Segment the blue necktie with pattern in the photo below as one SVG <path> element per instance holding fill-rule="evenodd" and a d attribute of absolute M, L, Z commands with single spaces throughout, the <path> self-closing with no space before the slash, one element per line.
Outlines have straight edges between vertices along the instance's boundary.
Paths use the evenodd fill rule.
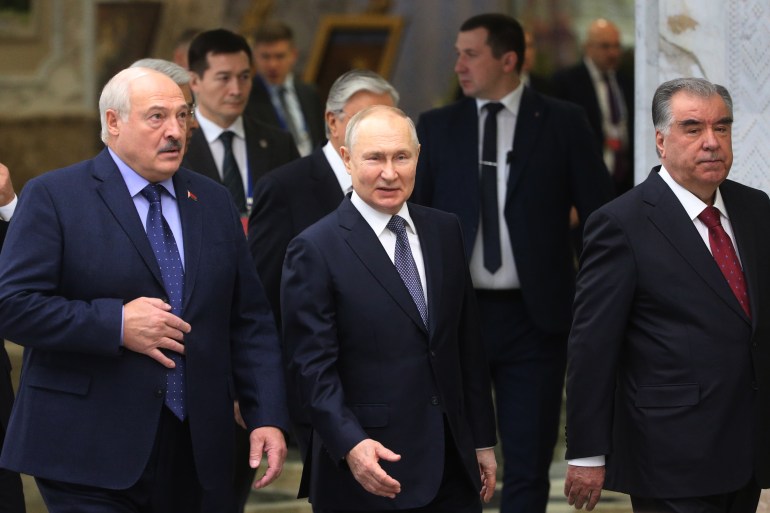
<path fill-rule="evenodd" d="M 390 220 L 386 227 L 396 235 L 396 244 L 395 249 L 394 264 L 414 301 L 417 307 L 424 324 L 428 329 L 428 312 L 426 302 L 421 283 L 419 273 L 411 251 L 405 227 L 406 221 L 398 215 L 394 215 Z"/>
<path fill-rule="evenodd" d="M 164 187 L 158 184 L 149 184 L 141 192 L 150 204 L 146 222 L 146 230 L 148 238 L 160 268 L 163 283 L 174 315 L 181 317 L 184 283 L 184 271 L 178 249 L 173 234 L 162 213 L 161 196 Z M 169 352 L 169 358 L 175 362 L 176 368 L 167 370 L 167 388 L 165 400 L 165 405 L 182 421 L 186 415 L 185 392 L 185 360 L 180 353 Z"/>

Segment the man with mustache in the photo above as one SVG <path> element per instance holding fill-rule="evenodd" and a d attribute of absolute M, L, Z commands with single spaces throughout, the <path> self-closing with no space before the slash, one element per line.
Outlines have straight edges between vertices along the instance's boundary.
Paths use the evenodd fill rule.
<path fill-rule="evenodd" d="M 227 189 L 181 166 L 189 109 L 181 90 L 167 75 L 142 67 L 122 70 L 105 85 L 99 104 L 105 150 L 92 159 L 39 176 L 26 184 L 6 236 L 7 249 L 0 254 L 0 335 L 25 347 L 21 381 L 0 461 L 1 467 L 35 476 L 50 513 L 92 513 L 108 511 L 159 513 L 226 512 L 232 506 L 233 432 L 233 400 L 237 398 L 250 435 L 251 451 L 242 457 L 256 468 L 266 453 L 268 471 L 256 486 L 266 486 L 280 474 L 287 452 L 283 432 L 289 428 L 280 351 L 272 315 L 249 254 L 238 213 Z"/>
<path fill-rule="evenodd" d="M 587 220 L 569 349 L 567 384 L 567 475 L 564 488 L 570 504 L 592 510 L 599 499 L 602 487 L 630 494 L 634 512 L 677 513 L 755 513 L 760 489 L 770 487 L 770 387 L 770 270 L 770 236 L 763 220 L 770 218 L 770 201 L 765 193 L 727 179 L 732 163 L 731 132 L 733 121 L 732 99 L 725 88 L 702 79 L 684 78 L 662 83 L 653 97 L 652 108 L 656 147 L 661 162 L 640 185 L 595 212 Z"/>

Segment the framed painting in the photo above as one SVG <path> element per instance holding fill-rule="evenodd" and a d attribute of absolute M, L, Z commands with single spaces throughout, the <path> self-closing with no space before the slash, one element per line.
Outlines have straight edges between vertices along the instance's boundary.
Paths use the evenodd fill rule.
<path fill-rule="evenodd" d="M 304 74 L 304 80 L 317 85 L 321 98 L 326 98 L 331 85 L 341 74 L 352 69 L 362 68 L 374 71 L 388 79 L 395 61 L 403 27 L 403 18 L 397 16 L 371 15 L 328 15 L 321 19 Z"/>

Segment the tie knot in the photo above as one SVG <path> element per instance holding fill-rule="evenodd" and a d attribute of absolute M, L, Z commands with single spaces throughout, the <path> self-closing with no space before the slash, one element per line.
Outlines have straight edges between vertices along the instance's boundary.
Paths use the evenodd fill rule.
<path fill-rule="evenodd" d="M 504 108 L 503 104 L 502 104 L 498 102 L 489 102 L 491 103 L 487 103 L 484 107 L 487 111 L 489 116 L 496 116 L 498 112 Z"/>
<path fill-rule="evenodd" d="M 232 140 L 235 134 L 231 131 L 225 131 L 220 134 L 219 139 L 222 141 L 226 148 L 231 148 Z"/>
<path fill-rule="evenodd" d="M 405 233 L 405 227 L 406 221 L 401 217 L 397 215 L 392 216 L 387 225 L 387 228 L 397 235 L 397 236 Z"/>
<path fill-rule="evenodd" d="M 712 206 L 707 206 L 697 217 L 709 228 L 713 228 L 721 225 L 720 216 L 720 212 L 716 207 Z"/>
<path fill-rule="evenodd" d="M 158 203 L 160 202 L 162 186 L 158 184 L 148 184 L 140 193 L 151 203 Z"/>

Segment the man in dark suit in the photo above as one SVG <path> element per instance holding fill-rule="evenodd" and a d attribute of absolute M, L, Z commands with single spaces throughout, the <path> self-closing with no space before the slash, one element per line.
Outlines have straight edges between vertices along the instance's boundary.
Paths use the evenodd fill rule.
<path fill-rule="evenodd" d="M 307 156 L 316 148 L 320 147 L 324 140 L 324 113 L 322 101 L 315 87 L 296 78 L 293 72 L 298 58 L 298 51 L 295 45 L 293 31 L 287 24 L 276 20 L 268 20 L 259 27 L 254 36 L 254 54 L 256 70 L 246 112 L 263 122 L 290 132 L 294 139 L 301 156 Z"/>
<path fill-rule="evenodd" d="M 569 343 L 569 368 L 567 382 L 567 456 L 569 463 L 564 490 L 571 504 L 591 510 L 598 501 L 602 487 L 630 494 L 634 512 L 679 513 L 755 513 L 760 489 L 770 485 L 770 362 L 770 236 L 762 220 L 770 219 L 770 201 L 767 194 L 726 179 L 732 163 L 731 130 L 733 120 L 732 101 L 726 89 L 702 79 L 686 78 L 662 83 L 653 97 L 653 120 L 661 166 L 654 168 L 644 183 L 594 213 L 587 221 L 583 256 L 575 303 L 575 317 Z"/>
<path fill-rule="evenodd" d="M 50 512 L 223 512 L 231 508 L 233 456 L 233 399 L 240 399 L 241 413 L 250 433 L 251 452 L 241 456 L 256 467 L 266 451 L 269 469 L 257 486 L 265 486 L 279 475 L 287 452 L 283 435 L 288 426 L 280 350 L 270 310 L 253 267 L 237 213 L 228 192 L 218 184 L 181 166 L 189 110 L 180 88 L 167 76 L 146 68 L 131 68 L 116 75 L 105 87 L 100 98 L 102 137 L 108 147 L 94 158 L 28 181 L 7 234 L 7 250 L 0 253 L 0 335 L 25 347 L 21 382 L 0 463 L 1 467 L 34 475 Z"/>
<path fill-rule="evenodd" d="M 339 154 L 339 149 L 344 143 L 345 131 L 351 117 L 364 108 L 377 104 L 397 106 L 399 98 L 397 91 L 383 78 L 374 72 L 366 70 L 352 70 L 340 76 L 331 87 L 325 113 L 327 126 L 328 141 L 324 147 L 316 150 L 309 156 L 294 161 L 270 172 L 255 184 L 252 209 L 249 221 L 249 246 L 259 274 L 277 321 L 280 326 L 280 304 L 279 300 L 281 273 L 286 247 L 293 238 L 306 228 L 337 208 L 344 196 L 351 188 L 352 183 Z"/>
<path fill-rule="evenodd" d="M 566 341 L 571 319 L 575 269 L 570 241 L 569 212 L 573 204 L 583 220 L 610 197 L 610 181 L 600 156 L 592 143 L 591 130 L 580 107 L 540 95 L 519 81 L 525 39 L 518 21 L 503 14 L 484 14 L 469 19 L 461 26 L 456 45 L 458 56 L 455 68 L 467 99 L 423 114 L 417 126 L 422 146 L 413 201 L 457 214 L 460 219 L 481 314 L 482 336 L 490 360 L 504 460 L 502 512 L 542 513 L 547 505 L 549 484 L 548 472 L 557 435 L 566 359 Z"/>
<path fill-rule="evenodd" d="M 25 506 L 22 483 L 18 473 L 4 469 L 0 469 L 0 513 L 25 513 Z M 13 403 L 14 395 L 12 382 L 10 377 L 11 369 L 11 363 L 4 346 L 0 343 L 0 449 L 3 443 L 7 429 Z M 2 248 L 10 220 L 15 210 L 17 200 L 7 166 L 0 164 L 0 248 Z"/>
<path fill-rule="evenodd" d="M 634 186 L 633 168 L 634 86 L 633 77 L 620 72 L 621 56 L 620 32 L 614 24 L 604 19 L 597 19 L 590 25 L 584 47 L 585 55 L 582 62 L 554 74 L 550 93 L 557 97 L 578 104 L 585 109 L 596 139 L 597 146 L 603 153 L 605 162 L 613 178 L 616 194 L 621 194 Z"/>
<path fill-rule="evenodd" d="M 251 88 L 251 49 L 243 37 L 221 28 L 200 33 L 190 44 L 189 61 L 192 78 L 190 85 L 197 103 L 196 119 L 201 127 L 194 134 L 182 165 L 224 184 L 230 190 L 238 209 L 244 216 L 248 213 L 247 200 L 251 195 L 255 181 L 272 169 L 299 157 L 290 134 L 269 126 L 243 114 Z"/>
<path fill-rule="evenodd" d="M 478 337 L 477 312 L 459 225 L 455 216 L 405 203 L 413 188 L 419 146 L 412 122 L 398 108 L 373 105 L 354 116 L 347 129 L 342 155 L 353 182 L 353 193 L 333 212 L 295 238 L 288 248 L 282 281 L 283 341 L 288 352 L 290 375 L 311 418 L 313 433 L 311 448 L 305 461 L 301 495 L 308 494 L 315 509 L 322 512 L 403 510 L 426 512 L 481 512 L 481 499 L 489 501 L 495 486 L 495 424 L 486 359 Z"/>

